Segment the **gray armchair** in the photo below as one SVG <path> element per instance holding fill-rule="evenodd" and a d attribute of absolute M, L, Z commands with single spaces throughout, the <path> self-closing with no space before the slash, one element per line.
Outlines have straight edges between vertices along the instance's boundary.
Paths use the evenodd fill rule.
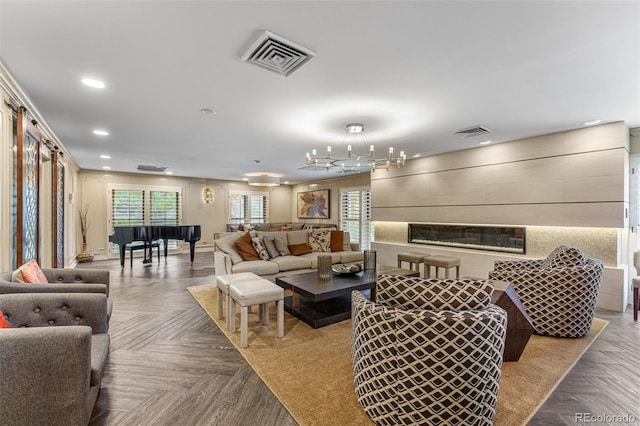
<path fill-rule="evenodd" d="M 504 281 L 511 283 L 531 320 L 536 334 L 547 335 L 558 337 L 584 337 L 591 329 L 604 268 L 602 261 L 586 258 L 580 249 L 560 245 L 546 259 L 530 260 L 496 261 L 493 270 L 489 274 L 489 279 Z"/>
<path fill-rule="evenodd" d="M 368 301 L 359 291 L 352 292 L 352 363 L 356 396 L 366 413 L 379 425 L 445 424 L 490 426 L 494 420 L 503 357 L 507 315 L 502 308 L 490 304 L 493 288 L 485 281 L 423 279 L 386 275 L 382 274 L 377 281 L 377 302 Z"/>
<path fill-rule="evenodd" d="M 7 426 L 20 425 L 51 425 L 55 424 L 76 425 L 86 425 L 89 421 L 99 389 L 109 351 L 110 344 L 106 314 L 106 294 L 33 293 L 0 295 L 0 308 L 11 328 L 0 330 L 0 423 Z"/>
<path fill-rule="evenodd" d="M 69 268 L 41 268 L 49 283 L 26 283 L 12 282 L 12 272 L 8 272 L 0 273 L 0 294 L 29 293 L 101 293 L 109 296 L 109 290 L 110 276 L 108 270 L 77 269 Z M 107 300 L 107 315 L 109 319 L 112 311 L 112 302 L 109 297 Z"/>

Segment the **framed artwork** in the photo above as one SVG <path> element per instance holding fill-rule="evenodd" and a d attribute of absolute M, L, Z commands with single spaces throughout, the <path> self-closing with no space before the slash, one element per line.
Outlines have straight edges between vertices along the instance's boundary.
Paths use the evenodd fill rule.
<path fill-rule="evenodd" d="M 319 218 L 330 218 L 330 202 L 329 189 L 321 190 L 302 192 L 297 193 L 297 217 L 306 219 Z"/>

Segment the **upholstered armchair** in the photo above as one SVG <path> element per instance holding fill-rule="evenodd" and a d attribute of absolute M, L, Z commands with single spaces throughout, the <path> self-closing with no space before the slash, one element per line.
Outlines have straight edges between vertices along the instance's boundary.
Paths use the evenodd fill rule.
<path fill-rule="evenodd" d="M 521 302 L 530 318 L 536 334 L 547 335 L 558 337 L 582 337 L 590 332 L 595 312 L 604 266 L 601 261 L 586 258 L 581 250 L 565 246 L 559 246 L 546 259 L 502 261 L 495 262 L 494 270 L 489 273 L 489 279 L 511 282 Z"/>
<path fill-rule="evenodd" d="M 492 425 L 494 419 L 503 357 L 507 316 L 504 310 L 490 303 L 493 288 L 485 281 L 422 279 L 382 274 L 377 281 L 377 302 L 369 301 L 358 291 L 352 292 L 352 363 L 356 396 L 366 413 L 379 425 L 440 424 Z"/>
<path fill-rule="evenodd" d="M 42 424 L 87 425 L 99 390 L 109 350 L 109 339 L 106 312 L 106 294 L 34 293 L 0 294 L 0 310 L 11 328 L 0 328 L 0 424 L 5 425 L 27 425 Z"/>
<path fill-rule="evenodd" d="M 16 282 L 12 280 L 13 271 L 9 272 L 0 273 L 0 294 L 27 293 L 102 293 L 108 296 L 109 292 L 110 276 L 108 270 L 88 269 L 58 268 L 42 268 L 43 273 L 47 279 L 48 283 L 28 283 Z M 109 319 L 112 311 L 112 302 L 109 297 L 107 300 L 107 313 Z"/>

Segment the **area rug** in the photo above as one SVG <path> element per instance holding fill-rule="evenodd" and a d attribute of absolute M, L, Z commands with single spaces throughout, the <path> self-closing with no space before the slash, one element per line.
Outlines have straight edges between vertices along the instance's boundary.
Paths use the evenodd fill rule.
<path fill-rule="evenodd" d="M 275 308 L 270 309 L 270 322 L 267 327 L 259 323 L 256 308 L 249 317 L 248 349 L 240 349 L 239 332 L 232 334 L 227 331 L 223 320 L 217 320 L 216 286 L 205 285 L 188 288 L 191 294 L 240 352 L 246 360 L 300 425 L 370 425 L 374 424 L 360 407 L 355 396 L 351 368 L 351 321 L 345 321 L 318 329 L 314 329 L 285 312 L 285 338 L 276 340 Z M 589 336 L 577 339 L 565 339 L 533 335 L 519 361 L 503 363 L 498 403 L 494 425 L 505 426 L 524 425 L 609 322 L 596 318 Z M 236 322 L 239 327 L 239 314 Z"/>

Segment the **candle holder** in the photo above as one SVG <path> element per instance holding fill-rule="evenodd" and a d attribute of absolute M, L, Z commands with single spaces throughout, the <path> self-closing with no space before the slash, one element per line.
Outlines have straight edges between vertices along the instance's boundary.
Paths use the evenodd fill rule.
<path fill-rule="evenodd" d="M 322 281 L 326 281 L 332 279 L 332 257 L 329 255 L 319 255 L 317 259 L 318 263 L 317 268 L 318 280 Z"/>
<path fill-rule="evenodd" d="M 376 251 L 374 250 L 364 250 L 364 269 L 365 273 L 374 274 L 376 273 Z"/>

